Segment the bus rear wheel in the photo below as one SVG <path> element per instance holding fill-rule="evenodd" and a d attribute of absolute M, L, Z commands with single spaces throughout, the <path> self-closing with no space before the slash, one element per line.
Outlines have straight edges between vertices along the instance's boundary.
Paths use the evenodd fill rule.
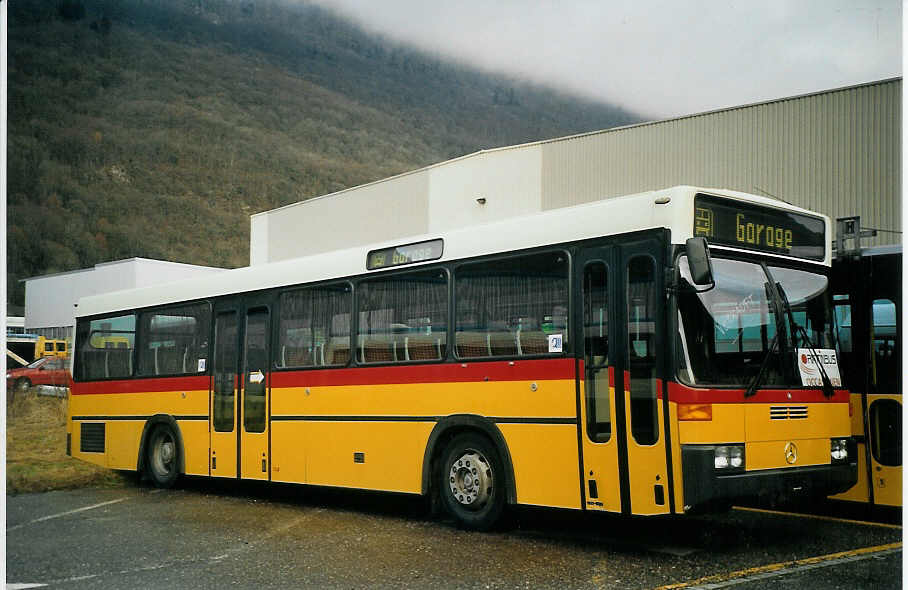
<path fill-rule="evenodd" d="M 451 441 L 445 450 L 439 470 L 439 492 L 447 512 L 462 526 L 469 529 L 485 531 L 491 529 L 501 516 L 504 506 L 505 489 L 504 484 L 504 470 L 496 448 L 484 437 L 469 432 L 457 436 Z"/>
<path fill-rule="evenodd" d="M 145 465 L 147 473 L 155 486 L 159 488 L 169 488 L 173 486 L 179 476 L 179 448 L 176 436 L 172 427 L 166 424 L 160 424 L 154 428 L 148 440 Z"/>

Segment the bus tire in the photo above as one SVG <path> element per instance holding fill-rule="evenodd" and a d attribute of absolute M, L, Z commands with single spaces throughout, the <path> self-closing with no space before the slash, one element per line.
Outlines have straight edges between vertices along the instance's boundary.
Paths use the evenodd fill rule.
<path fill-rule="evenodd" d="M 179 476 L 180 450 L 177 436 L 170 424 L 162 423 L 154 427 L 149 437 L 146 447 L 146 459 L 145 463 L 146 471 L 154 486 L 158 488 L 169 488 L 173 486 Z"/>
<path fill-rule="evenodd" d="M 490 530 L 499 520 L 504 508 L 506 494 L 504 469 L 498 453 L 493 444 L 485 437 L 475 433 L 463 433 L 453 438 L 444 451 L 438 473 L 438 487 L 442 503 L 449 514 L 464 528 L 482 531 Z"/>

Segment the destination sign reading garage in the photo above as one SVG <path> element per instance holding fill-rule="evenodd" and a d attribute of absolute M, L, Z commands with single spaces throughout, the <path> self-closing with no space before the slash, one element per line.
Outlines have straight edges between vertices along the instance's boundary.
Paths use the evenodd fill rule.
<path fill-rule="evenodd" d="M 823 218 L 779 210 L 702 194 L 697 194 L 695 200 L 694 235 L 706 237 L 710 243 L 784 255 L 813 260 L 824 260 L 825 224 Z"/>
<path fill-rule="evenodd" d="M 437 239 L 428 241 L 370 251 L 367 257 L 367 270 L 374 270 L 419 262 L 438 259 L 442 256 L 443 248 L 443 239 Z"/>

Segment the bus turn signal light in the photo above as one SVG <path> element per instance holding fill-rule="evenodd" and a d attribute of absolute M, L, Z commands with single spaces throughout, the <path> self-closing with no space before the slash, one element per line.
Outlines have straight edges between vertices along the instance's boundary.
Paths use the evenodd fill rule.
<path fill-rule="evenodd" d="M 697 404 L 683 403 L 678 405 L 678 419 L 681 421 L 712 421 L 712 404 Z"/>

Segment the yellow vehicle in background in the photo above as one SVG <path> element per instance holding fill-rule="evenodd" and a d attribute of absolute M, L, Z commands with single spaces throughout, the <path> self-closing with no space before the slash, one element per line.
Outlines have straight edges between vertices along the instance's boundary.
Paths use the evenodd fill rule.
<path fill-rule="evenodd" d="M 39 336 L 36 348 L 35 358 L 48 357 L 53 357 L 68 358 L 69 354 L 69 350 L 67 341 L 62 339 L 49 339 Z"/>
<path fill-rule="evenodd" d="M 67 341 L 62 339 L 51 339 L 32 334 L 7 334 L 7 356 L 18 366 L 25 366 L 36 360 L 47 357 L 57 357 L 65 359 L 69 357 L 69 346 Z"/>
<path fill-rule="evenodd" d="M 860 247 L 858 242 L 854 248 L 847 250 L 840 245 L 833 263 L 832 284 L 843 380 L 851 395 L 852 432 L 857 443 L 858 481 L 852 488 L 831 498 L 838 500 L 866 503 L 872 506 L 902 507 L 902 393 L 901 336 L 900 332 L 902 251 L 901 246 Z M 858 217 L 839 220 L 839 237 L 858 239 L 871 233 L 861 231 Z"/>

